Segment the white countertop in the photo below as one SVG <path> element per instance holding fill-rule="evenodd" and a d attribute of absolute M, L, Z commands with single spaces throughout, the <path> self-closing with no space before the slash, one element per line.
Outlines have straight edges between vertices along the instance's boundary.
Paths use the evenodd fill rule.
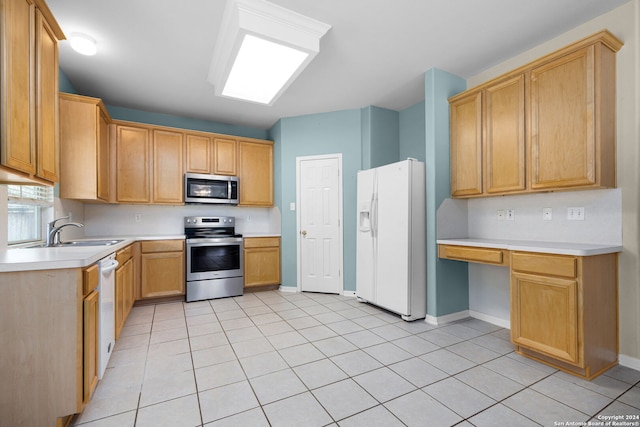
<path fill-rule="evenodd" d="M 621 252 L 623 246 L 613 245 L 591 244 L 564 242 L 528 241 L 510 240 L 469 238 L 452 239 L 438 239 L 437 243 L 442 244 L 475 247 L 503 249 L 514 251 L 536 252 L 563 255 L 589 256 Z"/>
<path fill-rule="evenodd" d="M 247 233 L 243 233 L 242 236 L 245 238 L 267 237 L 281 237 L 281 233 L 267 232 L 251 232 Z"/>
<path fill-rule="evenodd" d="M 39 248 L 13 248 L 0 251 L 0 272 L 9 272 L 56 269 L 75 268 L 82 268 L 88 266 L 136 241 L 147 240 L 163 240 L 184 239 L 185 235 L 163 235 L 159 236 L 127 236 L 87 237 L 79 240 L 122 240 L 122 242 L 108 246 L 61 247 Z"/>

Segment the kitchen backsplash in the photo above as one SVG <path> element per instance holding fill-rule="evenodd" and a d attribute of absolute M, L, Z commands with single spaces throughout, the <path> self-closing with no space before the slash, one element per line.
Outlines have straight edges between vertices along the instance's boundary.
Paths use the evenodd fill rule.
<path fill-rule="evenodd" d="M 280 233 L 280 212 L 278 208 L 249 208 L 228 206 L 206 205 L 165 206 L 131 205 L 100 205 L 86 203 L 84 207 L 85 236 L 150 235 L 175 235 L 184 233 L 183 220 L 184 216 L 234 216 L 236 220 L 236 231 L 243 234 L 258 233 Z"/>
<path fill-rule="evenodd" d="M 466 236 L 461 235 L 460 230 L 464 230 L 463 215 L 457 215 L 457 228 L 447 224 L 453 206 L 455 211 L 464 213 L 464 207 L 457 206 L 466 201 L 445 200 L 438 211 L 438 238 L 455 238 L 465 237 L 520 240 L 605 244 L 622 245 L 622 189 L 610 189 L 545 193 L 468 199 L 466 209 L 467 219 Z M 584 220 L 567 220 L 567 209 L 576 207 L 584 207 Z M 543 208 L 551 208 L 551 220 L 543 220 Z M 508 209 L 513 211 L 513 221 L 506 218 Z M 498 211 L 505 211 L 505 219 L 499 219 Z M 446 215 L 441 214 L 440 210 L 446 211 Z"/>

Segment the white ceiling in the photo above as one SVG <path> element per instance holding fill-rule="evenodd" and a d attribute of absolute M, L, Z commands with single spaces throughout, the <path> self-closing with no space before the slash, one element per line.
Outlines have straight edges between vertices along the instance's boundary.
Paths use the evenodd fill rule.
<path fill-rule="evenodd" d="M 618 6 L 629 0 L 272 0 L 272 2 L 333 26 L 321 41 L 321 51 L 303 73 L 272 106 L 263 106 L 214 96 L 214 88 L 207 80 L 214 45 L 225 4 L 225 0 L 47 0 L 64 33 L 85 32 L 98 41 L 98 54 L 90 58 L 73 52 L 66 40 L 60 44 L 60 66 L 80 94 L 102 98 L 109 105 L 265 129 L 270 128 L 279 118 L 363 107 L 371 105 L 400 111 L 424 99 L 424 71 L 434 67 L 467 78 Z"/>

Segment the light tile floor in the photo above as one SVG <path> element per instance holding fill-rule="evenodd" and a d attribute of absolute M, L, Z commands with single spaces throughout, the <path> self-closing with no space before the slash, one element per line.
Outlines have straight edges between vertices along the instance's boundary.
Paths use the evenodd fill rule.
<path fill-rule="evenodd" d="M 90 403 L 73 424 L 84 427 L 131 426 L 244 426 L 432 426 L 558 426 L 568 422 L 581 423 L 598 421 L 602 415 L 640 416 L 640 372 L 619 365 L 589 383 L 513 353 L 508 330 L 472 318 L 435 328 L 421 320 L 408 323 L 389 313 L 351 298 L 334 295 L 269 291 L 230 298 L 190 303 L 171 303 L 133 308 L 117 343 L 106 373 Z"/>

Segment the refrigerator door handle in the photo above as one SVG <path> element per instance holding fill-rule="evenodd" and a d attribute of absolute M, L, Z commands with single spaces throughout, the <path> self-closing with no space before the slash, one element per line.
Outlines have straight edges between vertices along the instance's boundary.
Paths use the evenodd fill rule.
<path fill-rule="evenodd" d="M 371 208 L 371 233 L 373 238 L 377 237 L 377 230 L 378 232 L 377 225 L 377 211 L 378 203 L 377 196 L 375 193 L 372 195 Z"/>

